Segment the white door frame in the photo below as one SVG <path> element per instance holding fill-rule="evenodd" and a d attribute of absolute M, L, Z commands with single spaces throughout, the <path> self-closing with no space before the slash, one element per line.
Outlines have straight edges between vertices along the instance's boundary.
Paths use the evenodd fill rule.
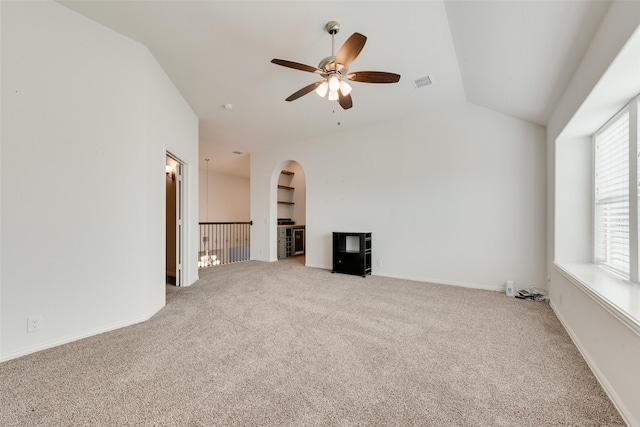
<path fill-rule="evenodd" d="M 186 242 L 185 233 L 187 223 L 186 216 L 185 179 L 187 165 L 179 157 L 167 150 L 165 155 L 177 162 L 175 173 L 176 175 L 175 181 L 176 185 L 176 274 L 176 286 L 184 286 L 184 255 L 186 252 Z"/>

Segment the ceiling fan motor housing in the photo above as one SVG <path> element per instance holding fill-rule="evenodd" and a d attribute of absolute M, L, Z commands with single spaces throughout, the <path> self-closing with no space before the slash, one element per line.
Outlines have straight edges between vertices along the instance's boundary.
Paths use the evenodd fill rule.
<path fill-rule="evenodd" d="M 336 56 L 329 56 L 320 61 L 318 67 L 322 70 L 327 74 L 337 73 L 341 75 L 345 75 L 348 71 L 348 67 L 344 67 L 344 65 L 335 63 Z"/>

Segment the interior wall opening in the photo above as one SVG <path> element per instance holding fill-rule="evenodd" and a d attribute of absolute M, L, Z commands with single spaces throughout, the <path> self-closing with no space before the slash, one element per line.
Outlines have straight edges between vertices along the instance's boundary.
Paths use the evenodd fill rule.
<path fill-rule="evenodd" d="M 279 173 L 277 184 L 277 255 L 279 260 L 295 257 L 299 261 L 304 263 L 306 248 L 306 178 L 303 168 L 298 162 L 290 161 L 283 166 Z"/>
<path fill-rule="evenodd" d="M 166 221 L 165 258 L 165 270 L 166 284 L 177 286 L 181 286 L 182 282 L 181 266 L 182 242 L 182 199 L 181 195 L 182 189 L 182 178 L 181 180 L 182 165 L 180 161 L 167 153 L 165 160 L 165 189 L 166 193 L 165 214 Z"/>

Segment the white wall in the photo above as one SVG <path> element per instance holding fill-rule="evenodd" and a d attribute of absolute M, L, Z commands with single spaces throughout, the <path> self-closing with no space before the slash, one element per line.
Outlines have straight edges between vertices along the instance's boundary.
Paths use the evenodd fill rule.
<path fill-rule="evenodd" d="M 593 191 L 592 187 L 593 143 L 590 137 L 578 137 L 565 140 L 556 150 L 556 162 L 559 166 L 555 173 L 559 180 L 566 184 L 557 189 L 556 215 L 555 220 L 559 237 L 556 242 L 555 247 L 556 259 L 562 260 L 566 262 L 577 262 L 590 263 L 593 257 L 592 248 L 593 231 L 592 226 L 593 222 L 592 213 Z M 578 191 L 584 183 L 588 183 L 584 191 Z"/>
<path fill-rule="evenodd" d="M 146 119 L 147 203 L 146 233 L 149 293 L 149 311 L 154 313 L 165 304 L 165 291 L 158 291 L 158 283 L 165 283 L 165 217 L 156 215 L 160 212 L 165 212 L 166 153 L 170 153 L 182 163 L 183 215 L 185 219 L 183 240 L 184 252 L 182 271 L 182 286 L 190 285 L 199 279 L 197 266 L 198 240 L 198 183 L 199 179 L 198 166 L 198 118 L 146 47 L 142 47 L 146 63 L 146 115 Z M 162 262 L 163 269 L 158 269 L 158 262 Z M 161 173 L 163 182 L 157 181 Z"/>
<path fill-rule="evenodd" d="M 280 170 L 289 159 L 299 162 L 306 174 L 306 264 L 313 267 L 331 268 L 331 232 L 369 231 L 373 233 L 373 274 L 503 290 L 506 280 L 512 279 L 522 288 L 545 285 L 545 159 L 544 128 L 470 104 L 421 112 L 415 116 L 370 127 L 346 131 L 268 151 L 251 154 L 252 258 L 261 260 L 276 261 L 276 231 L 275 184 Z"/>
<path fill-rule="evenodd" d="M 199 218 L 200 222 L 246 222 L 250 220 L 250 182 L 249 178 L 229 175 L 202 169 L 200 172 L 200 183 L 199 187 L 200 209 Z"/>
<path fill-rule="evenodd" d="M 640 426 L 640 369 L 638 363 L 640 352 L 640 336 L 579 286 L 553 266 L 553 260 L 590 262 L 592 226 L 591 213 L 591 168 L 585 163 L 591 159 L 589 136 L 638 92 L 638 49 L 629 57 L 615 58 L 627 47 L 629 39 L 639 41 L 637 30 L 640 23 L 640 2 L 615 1 L 610 8 L 587 52 L 549 121 L 547 131 L 548 171 L 548 266 L 550 277 L 549 287 L 552 307 L 560 319 L 605 389 L 629 425 Z M 614 75 L 625 62 L 629 78 Z"/>
<path fill-rule="evenodd" d="M 2 2 L 2 123 L 0 152 L 1 250 L 0 359 L 4 360 L 149 318 L 165 304 L 164 255 L 165 150 L 172 148 L 188 163 L 197 164 L 198 120 L 145 47 L 54 2 Z M 193 190 L 187 196 L 188 214 L 196 220 L 188 232 L 190 264 L 187 268 L 187 282 L 196 281 L 197 199 Z M 42 315 L 43 330 L 27 334 L 27 316 Z M 192 167 L 187 178 L 197 188 L 197 167 Z"/>

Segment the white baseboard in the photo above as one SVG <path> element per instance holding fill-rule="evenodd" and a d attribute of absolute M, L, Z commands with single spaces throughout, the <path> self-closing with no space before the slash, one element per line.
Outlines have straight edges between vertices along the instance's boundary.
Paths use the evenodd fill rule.
<path fill-rule="evenodd" d="M 600 370 L 590 355 L 572 329 L 568 324 L 553 302 L 551 300 L 550 305 L 553 311 L 577 348 L 589 367 L 609 398 L 612 402 L 628 426 L 640 426 L 640 421 L 634 419 L 633 415 L 628 410 L 626 406 L 620 399 L 618 395 L 605 376 Z"/>
<path fill-rule="evenodd" d="M 146 317 L 141 317 L 122 323 L 112 325 L 92 331 L 76 335 L 72 335 L 64 338 L 21 349 L 17 351 L 0 356 L 0 362 L 3 362 L 30 354 L 86 338 L 139 323 L 149 320 L 157 311 Z"/>
<path fill-rule="evenodd" d="M 380 274 L 373 272 L 372 274 L 377 276 L 422 282 L 443 285 L 455 286 L 468 288 L 485 290 L 502 292 L 506 292 L 505 285 L 487 285 L 472 283 L 452 281 L 448 281 L 437 279 L 432 279 L 419 277 L 398 275 L 394 275 Z"/>
<path fill-rule="evenodd" d="M 468 288 L 485 290 L 502 292 L 506 292 L 506 285 L 486 285 L 471 283 L 451 281 L 447 281 L 411 276 L 395 275 L 381 274 L 375 271 L 371 274 L 375 276 L 422 282 L 433 284 L 455 286 Z M 322 269 L 331 271 L 333 267 L 321 266 L 306 264 L 306 267 Z"/>

